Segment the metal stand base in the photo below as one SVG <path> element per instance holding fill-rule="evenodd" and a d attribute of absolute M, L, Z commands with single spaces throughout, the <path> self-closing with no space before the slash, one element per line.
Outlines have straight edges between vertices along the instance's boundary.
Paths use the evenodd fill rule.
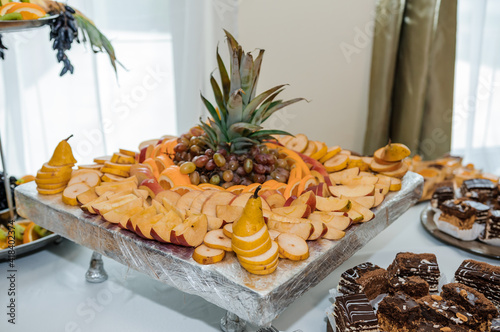
<path fill-rule="evenodd" d="M 108 279 L 108 275 L 104 269 L 103 262 L 101 254 L 98 253 L 94 251 L 90 262 L 90 266 L 86 273 L 85 277 L 87 282 L 94 283 L 100 283 L 105 281 Z"/>
<path fill-rule="evenodd" d="M 238 316 L 228 311 L 227 311 L 225 316 L 221 319 L 220 327 L 223 332 L 244 332 L 246 329 L 246 322 L 238 317 Z"/>

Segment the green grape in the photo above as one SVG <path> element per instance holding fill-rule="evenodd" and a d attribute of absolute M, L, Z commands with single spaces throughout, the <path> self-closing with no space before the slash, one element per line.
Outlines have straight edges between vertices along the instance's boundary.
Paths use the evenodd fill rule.
<path fill-rule="evenodd" d="M 215 163 L 218 167 L 221 167 L 225 165 L 226 164 L 226 160 L 224 156 L 220 153 L 219 154 L 218 152 L 214 154 L 213 159 Z"/>
<path fill-rule="evenodd" d="M 180 172 L 183 174 L 189 174 L 195 171 L 196 169 L 196 165 L 192 162 L 184 162 L 180 167 Z"/>
<path fill-rule="evenodd" d="M 252 159 L 248 158 L 244 161 L 244 169 L 247 174 L 251 173 L 253 169 L 253 163 Z"/>
<path fill-rule="evenodd" d="M 218 185 L 220 182 L 220 176 L 217 174 L 213 175 L 210 179 L 210 183 L 214 185 Z"/>

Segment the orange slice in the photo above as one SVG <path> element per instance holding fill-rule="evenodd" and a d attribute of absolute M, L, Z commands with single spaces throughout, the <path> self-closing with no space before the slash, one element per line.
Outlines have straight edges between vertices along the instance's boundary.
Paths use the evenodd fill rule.
<path fill-rule="evenodd" d="M 159 184 L 166 190 L 179 186 L 191 185 L 191 182 L 189 176 L 180 172 L 180 166 L 173 165 L 165 169 L 160 175 L 158 179 Z M 156 168 L 156 163 L 155 166 Z"/>
<path fill-rule="evenodd" d="M 246 193 L 249 192 L 253 193 L 259 185 L 262 185 L 259 183 L 253 183 L 247 186 L 246 187 L 242 192 L 242 193 Z"/>
<path fill-rule="evenodd" d="M 271 180 L 269 180 L 263 183 L 262 186 L 263 189 L 273 189 L 281 185 L 281 183 L 273 179 Z"/>
<path fill-rule="evenodd" d="M 298 196 L 297 191 L 298 193 L 298 188 L 300 184 L 301 180 L 299 179 L 293 182 L 289 182 L 283 194 L 283 196 L 287 199 L 292 196 Z"/>
<path fill-rule="evenodd" d="M 40 236 L 35 232 L 35 228 L 36 224 L 34 222 L 30 222 L 26 227 L 24 231 L 23 238 L 23 244 L 29 243 L 36 240 L 40 238 Z"/>
<path fill-rule="evenodd" d="M 46 15 L 46 12 L 39 6 L 35 4 L 27 3 L 17 3 L 16 5 L 11 7 L 7 10 L 7 14 L 10 13 L 20 13 L 22 16 L 24 20 L 30 20 L 37 19 Z"/>
<path fill-rule="evenodd" d="M 203 190 L 214 190 L 225 191 L 225 189 L 220 186 L 211 184 L 212 183 L 201 183 L 203 184 L 199 184 L 198 187 Z"/>
<path fill-rule="evenodd" d="M 162 171 L 169 167 L 175 165 L 173 161 L 167 155 L 163 154 L 162 154 L 155 158 L 155 162 L 157 166 L 158 171 L 161 175 Z"/>
<path fill-rule="evenodd" d="M 175 147 L 177 143 L 177 139 L 171 139 L 162 143 L 161 146 L 160 151 L 169 155 L 173 155 L 175 154 L 174 147 Z"/>
<path fill-rule="evenodd" d="M 0 7 L 0 16 L 7 14 L 8 10 L 12 8 L 14 6 L 19 4 L 20 3 L 10 2 L 12 3 L 8 3 Z"/>
<path fill-rule="evenodd" d="M 160 175 L 160 173 L 157 165 L 154 159 L 152 158 L 148 158 L 142 162 L 142 164 L 149 165 L 156 179 L 159 179 Z"/>
<path fill-rule="evenodd" d="M 297 197 L 302 194 L 305 190 L 312 186 L 314 186 L 318 184 L 317 180 L 316 179 L 313 175 L 309 175 L 300 180 L 300 183 L 297 190 Z"/>
<path fill-rule="evenodd" d="M 297 181 L 301 179 L 301 170 L 299 167 L 295 167 L 290 170 L 289 180 L 288 178 L 288 183 L 291 183 Z"/>
<path fill-rule="evenodd" d="M 226 191 L 228 191 L 232 192 L 237 195 L 238 195 L 243 192 L 243 190 L 248 186 L 242 185 L 235 185 L 226 189 Z"/>
<path fill-rule="evenodd" d="M 280 192 L 283 196 L 287 187 L 287 184 L 285 183 L 280 183 L 280 185 L 273 189 L 279 192 Z"/>
<path fill-rule="evenodd" d="M 188 192 L 193 191 L 202 191 L 202 189 L 195 185 L 190 184 L 188 185 L 182 185 L 174 187 L 173 186 L 170 190 L 177 193 L 182 196 Z"/>

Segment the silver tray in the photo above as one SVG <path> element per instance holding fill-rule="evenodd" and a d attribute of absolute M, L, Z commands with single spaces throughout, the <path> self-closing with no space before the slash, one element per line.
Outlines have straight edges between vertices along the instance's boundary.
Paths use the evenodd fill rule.
<path fill-rule="evenodd" d="M 18 20 L 4 21 L 0 21 L 0 33 L 13 32 L 17 32 L 37 28 L 41 27 L 48 24 L 60 15 L 52 15 L 35 20 Z"/>
<path fill-rule="evenodd" d="M 491 258 L 500 259 L 500 247 L 494 246 L 481 242 L 477 240 L 473 241 L 463 241 L 445 233 L 440 231 L 435 223 L 433 219 L 434 214 L 434 210 L 429 205 L 425 207 L 421 213 L 421 222 L 424 228 L 434 237 L 439 240 L 443 242 L 472 253 Z"/>
<path fill-rule="evenodd" d="M 375 209 L 375 218 L 369 222 L 355 225 L 348 230 L 345 237 L 339 241 L 333 241 L 322 239 L 310 243 L 310 256 L 306 261 L 295 262 L 287 260 L 280 260 L 278 268 L 273 274 L 265 276 L 250 275 L 242 268 L 233 254 L 229 252 L 223 262 L 217 264 L 204 266 L 197 263 L 191 258 L 193 249 L 143 239 L 130 232 L 104 221 L 100 217 L 84 213 L 80 208 L 64 205 L 61 200 L 61 195 L 44 196 L 37 193 L 35 183 L 27 183 L 16 188 L 16 206 L 21 215 L 35 220 L 43 227 L 119 262 L 187 293 L 198 295 L 210 302 L 235 314 L 241 318 L 258 326 L 267 326 L 289 305 L 309 289 L 324 279 L 337 267 L 393 222 L 421 197 L 423 185 L 423 179 L 420 175 L 410 172 L 405 175 L 400 192 L 389 194 L 381 205 Z"/>
<path fill-rule="evenodd" d="M 14 247 L 15 257 L 16 258 L 32 253 L 50 244 L 59 240 L 60 236 L 56 234 L 52 234 L 47 236 L 31 242 L 26 244 L 19 245 Z M 9 254 L 10 248 L 5 248 L 7 249 L 0 250 L 0 262 L 6 261 L 10 259 Z"/>

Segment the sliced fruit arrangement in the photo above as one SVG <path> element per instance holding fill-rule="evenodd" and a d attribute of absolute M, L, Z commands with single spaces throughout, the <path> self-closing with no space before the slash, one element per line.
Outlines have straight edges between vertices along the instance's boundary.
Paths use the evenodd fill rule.
<path fill-rule="evenodd" d="M 24 1 L 20 2 L 9 2 L 5 4 L 0 7 L 0 21 L 5 20 L 35 20 L 43 17 L 47 15 L 44 9 L 38 5 Z"/>
<path fill-rule="evenodd" d="M 53 233 L 37 225 L 33 222 L 29 220 L 24 219 L 22 220 L 18 220 L 13 223 L 13 237 L 15 240 L 15 246 L 26 244 L 49 235 Z M 0 225 L 0 251 L 9 247 L 9 238 L 8 229 L 4 225 Z"/>

